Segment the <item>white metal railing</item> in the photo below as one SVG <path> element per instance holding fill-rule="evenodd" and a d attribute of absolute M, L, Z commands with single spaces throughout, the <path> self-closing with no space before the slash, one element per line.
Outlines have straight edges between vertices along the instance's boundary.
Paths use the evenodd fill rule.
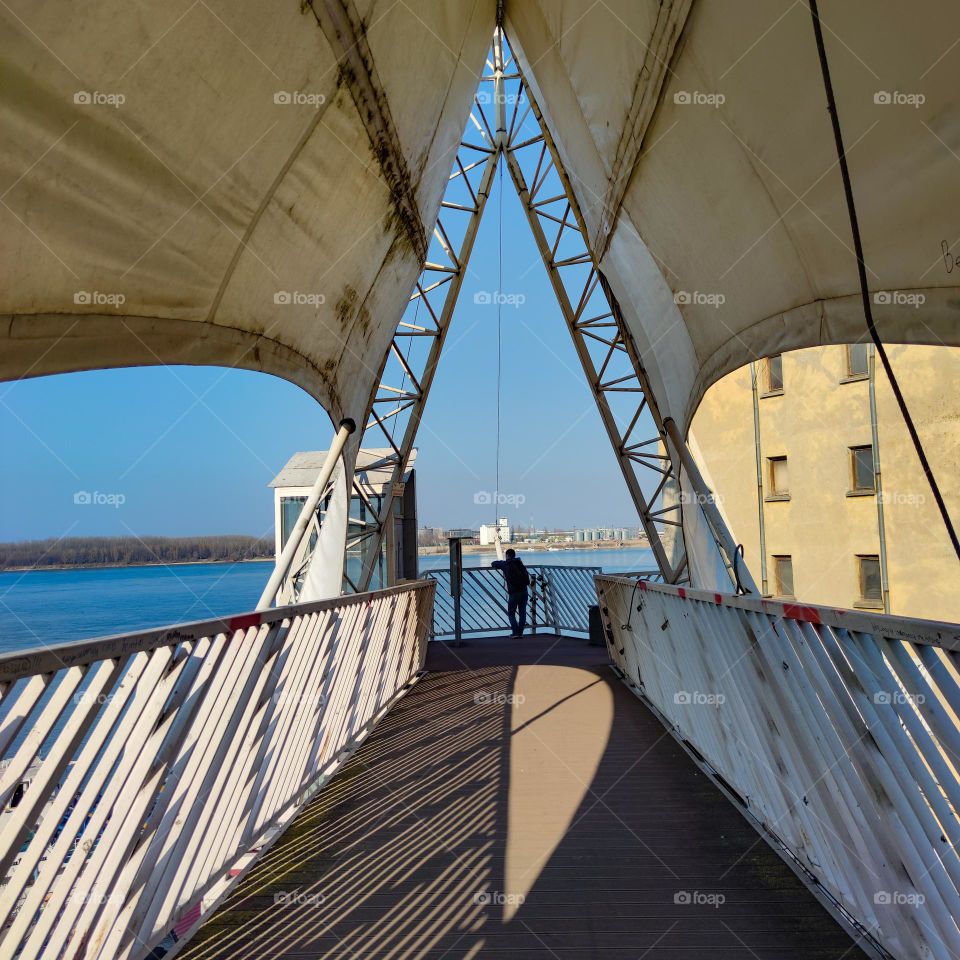
<path fill-rule="evenodd" d="M 727 595 L 600 575 L 596 580 L 609 652 L 617 669 L 755 822 L 819 888 L 835 911 L 876 946 L 897 958 L 951 960 L 960 954 L 960 816 L 960 627 L 956 625 Z"/>
<path fill-rule="evenodd" d="M 533 629 L 552 629 L 559 633 L 587 633 L 589 629 L 589 607 L 597 602 L 593 577 L 602 569 L 598 567 L 551 565 L 532 565 L 527 568 L 533 580 L 529 593 L 528 626 Z M 509 627 L 507 616 L 507 597 L 503 575 L 493 567 L 463 567 L 460 609 L 462 635 L 505 633 Z M 450 591 L 450 570 L 437 570 L 428 573 L 438 584 L 433 611 L 432 635 L 438 639 L 452 638 L 457 635 L 455 606 Z"/>
<path fill-rule="evenodd" d="M 136 958 L 185 938 L 291 821 L 301 807 L 331 776 L 423 667 L 435 584 L 423 581 L 386 590 L 93 641 L 32 650 L 0 659 L 0 878 L 0 957 Z"/>

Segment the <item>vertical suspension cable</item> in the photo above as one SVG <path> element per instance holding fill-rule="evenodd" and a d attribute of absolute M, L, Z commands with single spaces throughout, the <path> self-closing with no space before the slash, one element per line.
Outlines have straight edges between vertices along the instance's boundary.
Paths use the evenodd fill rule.
<path fill-rule="evenodd" d="M 882 363 L 921 466 L 932 492 L 958 560 L 960 560 L 960 542 L 910 413 L 873 319 L 864 255 L 852 187 L 823 36 L 817 0 L 809 0 L 822 77 L 830 114 L 857 262 L 861 296 L 868 330 Z"/>
<path fill-rule="evenodd" d="M 498 278 L 497 301 L 497 366 L 496 389 L 496 441 L 494 507 L 494 524 L 498 523 L 499 504 L 500 466 L 501 391 L 502 348 L 502 333 L 501 318 L 503 294 L 502 295 L 503 237 L 503 157 L 498 160 L 498 176 L 499 180 L 498 201 Z"/>

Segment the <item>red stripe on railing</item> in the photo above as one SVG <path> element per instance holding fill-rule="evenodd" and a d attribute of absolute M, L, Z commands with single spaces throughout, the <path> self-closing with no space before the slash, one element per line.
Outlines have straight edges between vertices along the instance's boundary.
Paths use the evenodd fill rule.
<path fill-rule="evenodd" d="M 782 604 L 783 616 L 792 619 L 809 622 L 816 624 L 821 624 L 821 619 L 819 613 L 815 607 L 793 604 Z"/>
<path fill-rule="evenodd" d="M 232 617 L 228 622 L 228 627 L 232 630 L 241 630 L 253 626 L 257 626 L 261 624 L 261 614 L 257 612 Z"/>

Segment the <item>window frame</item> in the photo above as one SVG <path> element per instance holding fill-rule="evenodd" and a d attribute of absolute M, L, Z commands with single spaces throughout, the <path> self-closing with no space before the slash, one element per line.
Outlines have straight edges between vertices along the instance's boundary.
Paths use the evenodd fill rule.
<path fill-rule="evenodd" d="M 860 342 L 845 345 L 845 376 L 841 379 L 841 383 L 857 382 L 869 379 L 870 371 L 870 367 L 869 344 Z M 852 359 L 852 347 L 864 347 L 864 354 L 865 368 L 863 372 L 854 370 Z"/>
<path fill-rule="evenodd" d="M 858 599 L 854 602 L 854 607 L 869 609 L 884 609 L 883 584 L 883 577 L 879 554 L 856 554 L 858 594 Z M 878 584 L 877 596 L 867 596 L 865 585 L 864 564 L 865 560 L 876 564 L 876 573 Z"/>
<path fill-rule="evenodd" d="M 876 494 L 876 464 L 873 443 L 852 445 L 848 447 L 849 478 L 850 482 L 847 496 L 872 496 Z M 869 450 L 871 455 L 870 466 L 870 483 L 869 487 L 858 486 L 857 467 L 857 451 Z"/>
<path fill-rule="evenodd" d="M 780 396 L 784 394 L 783 358 L 782 352 L 762 358 L 762 381 L 763 389 L 761 393 L 761 397 L 767 397 Z M 774 385 L 771 373 L 771 366 L 773 361 L 779 361 L 779 386 Z"/>
<path fill-rule="evenodd" d="M 787 455 L 767 456 L 767 492 L 763 500 L 771 502 L 791 500 L 789 484 L 789 459 Z M 775 463 L 781 462 L 786 465 L 787 473 L 787 488 L 783 490 L 777 488 L 775 478 L 776 476 Z"/>
<path fill-rule="evenodd" d="M 795 599 L 795 580 L 792 559 L 792 555 L 779 554 L 771 556 L 774 567 L 774 577 L 776 591 L 774 596 L 786 599 Z M 783 590 L 783 580 L 781 576 L 781 564 L 784 560 L 789 563 L 790 573 L 790 584 L 791 592 L 788 593 Z"/>

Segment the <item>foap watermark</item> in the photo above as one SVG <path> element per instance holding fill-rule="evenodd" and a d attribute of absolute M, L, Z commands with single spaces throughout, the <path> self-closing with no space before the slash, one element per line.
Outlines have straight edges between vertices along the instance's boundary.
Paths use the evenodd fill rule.
<path fill-rule="evenodd" d="M 678 105 L 688 105 L 709 106 L 718 108 L 725 103 L 726 99 L 724 93 L 710 92 L 694 91 L 679 91 L 674 93 L 673 98 L 673 102 Z"/>
<path fill-rule="evenodd" d="M 925 95 L 921 93 L 907 93 L 899 91 L 878 91 L 874 93 L 873 100 L 875 105 L 909 106 L 914 108 L 918 108 L 925 103 L 926 99 Z"/>
<path fill-rule="evenodd" d="M 720 505 L 723 501 L 723 496 L 714 492 L 708 492 L 704 493 L 684 490 L 679 493 L 677 498 L 678 502 L 683 505 L 698 505 L 702 506 L 708 504 Z"/>
<path fill-rule="evenodd" d="M 880 705 L 921 705 L 925 703 L 926 699 L 925 695 L 921 693 L 913 694 L 900 690 L 888 691 L 881 690 L 874 693 L 872 698 L 874 703 Z"/>
<path fill-rule="evenodd" d="M 878 496 L 879 502 L 884 505 L 913 506 L 921 506 L 927 503 L 927 495 L 919 492 L 910 492 L 883 490 Z"/>
<path fill-rule="evenodd" d="M 926 298 L 923 293 L 897 290 L 890 291 L 878 291 L 874 293 L 873 300 L 876 305 L 911 306 L 916 308 L 922 306 L 925 302 Z"/>
<path fill-rule="evenodd" d="M 478 905 L 485 905 L 483 906 L 495 905 L 499 906 L 506 905 L 523 905 L 525 902 L 525 895 L 521 894 L 508 894 L 501 891 L 496 891 L 478 890 L 473 897 L 473 902 Z"/>
<path fill-rule="evenodd" d="M 118 108 L 126 102 L 126 98 L 125 94 L 117 92 L 110 93 L 101 91 L 92 91 L 80 90 L 73 93 L 73 100 L 74 104 L 84 106 L 109 106 L 114 108 Z"/>
<path fill-rule="evenodd" d="M 477 91 L 476 98 L 477 103 L 481 105 L 494 105 L 499 104 L 512 105 L 517 103 L 521 98 L 522 94 L 518 91 L 506 91 L 498 93 L 494 90 L 487 90 Z"/>
<path fill-rule="evenodd" d="M 276 91 L 273 95 L 273 102 L 277 105 L 309 106 L 316 109 L 327 101 L 324 94 L 312 93 L 301 91 Z"/>
<path fill-rule="evenodd" d="M 507 293 L 500 291 L 479 291 L 474 294 L 474 303 L 478 305 L 503 305 L 518 308 L 527 300 L 525 294 L 519 293 Z"/>
<path fill-rule="evenodd" d="M 474 493 L 473 501 L 475 505 L 490 505 L 495 504 L 509 506 L 520 506 L 524 504 L 526 500 L 525 495 L 518 493 L 504 493 L 497 491 L 492 492 L 486 491 L 478 491 Z"/>
<path fill-rule="evenodd" d="M 319 306 L 324 304 L 326 298 L 324 294 L 320 293 L 312 293 L 297 291 L 278 291 L 274 293 L 273 300 L 275 305 L 300 305 Z"/>
<path fill-rule="evenodd" d="M 79 706 L 102 705 L 113 701 L 114 694 L 105 692 L 95 693 L 89 690 L 85 690 L 75 693 L 73 696 L 74 703 Z"/>
<path fill-rule="evenodd" d="M 499 706 L 508 705 L 522 705 L 525 701 L 525 695 L 521 694 L 508 694 L 500 692 L 490 691 L 476 691 L 473 697 L 475 705 L 495 705 Z"/>
<path fill-rule="evenodd" d="M 725 695 L 721 693 L 710 693 L 699 691 L 679 691 L 674 694 L 674 703 L 678 705 L 704 705 L 715 706 L 722 705 L 726 699 Z"/>
<path fill-rule="evenodd" d="M 74 504 L 80 506 L 109 506 L 117 509 L 123 505 L 126 501 L 125 495 L 121 493 L 108 493 L 97 491 L 92 492 L 83 490 L 74 492 L 73 497 Z"/>
<path fill-rule="evenodd" d="M 73 296 L 73 301 L 75 305 L 89 306 L 108 306 L 117 307 L 122 306 L 126 300 L 125 294 L 114 292 L 90 291 L 76 291 Z"/>
<path fill-rule="evenodd" d="M 679 291 L 674 294 L 674 302 L 678 305 L 697 305 L 710 306 L 717 308 L 725 303 L 725 295 L 721 293 L 709 293 L 698 291 Z"/>
<path fill-rule="evenodd" d="M 674 893 L 673 901 L 675 905 L 711 906 L 717 909 L 724 904 L 726 900 L 725 894 L 720 893 L 696 891 L 678 891 Z"/>
<path fill-rule="evenodd" d="M 876 891 L 873 900 L 876 905 L 919 906 L 925 904 L 925 895 L 916 892 L 890 891 Z"/>
<path fill-rule="evenodd" d="M 301 906 L 306 905 L 315 906 L 322 905 L 325 901 L 325 896 L 321 893 L 308 893 L 300 891 L 280 891 L 273 894 L 273 901 L 276 906 Z"/>
<path fill-rule="evenodd" d="M 85 893 L 73 892 L 68 893 L 67 897 L 67 901 L 74 904 L 114 905 L 121 906 L 126 902 L 126 896 L 119 892 L 100 893 L 95 891 L 90 891 Z"/>

